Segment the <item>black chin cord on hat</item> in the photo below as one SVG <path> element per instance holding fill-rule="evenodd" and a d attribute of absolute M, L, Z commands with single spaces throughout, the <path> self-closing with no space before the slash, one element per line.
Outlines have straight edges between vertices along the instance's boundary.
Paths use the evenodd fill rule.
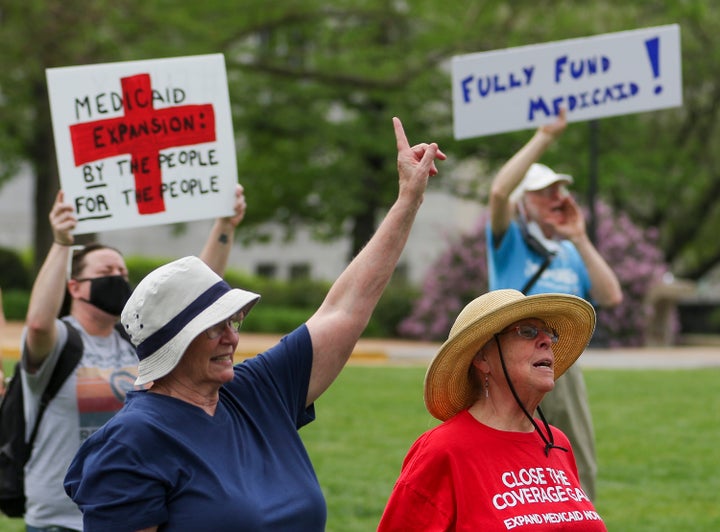
<path fill-rule="evenodd" d="M 499 339 L 499 335 L 495 333 L 494 337 L 498 348 L 501 364 L 506 380 L 513 395 L 517 403 L 530 421 L 545 444 L 544 453 L 548 456 L 551 449 L 555 448 L 563 451 L 568 452 L 568 449 L 554 444 L 554 437 L 552 431 L 539 406 L 537 408 L 538 413 L 542 421 L 548 436 L 546 437 L 537 423 L 521 401 L 514 387 L 507 370 Z"/>

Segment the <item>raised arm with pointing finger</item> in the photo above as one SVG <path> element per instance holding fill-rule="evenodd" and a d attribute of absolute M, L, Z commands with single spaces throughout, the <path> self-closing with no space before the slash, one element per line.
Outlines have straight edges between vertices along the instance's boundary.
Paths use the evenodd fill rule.
<path fill-rule="evenodd" d="M 435 159 L 447 158 L 435 143 L 410 146 L 399 118 L 393 118 L 398 153 L 399 190 L 397 199 L 371 239 L 335 282 L 321 306 L 307 322 L 312 339 L 314 355 L 312 372 L 307 403 L 311 403 L 328 387 L 343 367 L 360 335 L 365 328 L 376 305 L 395 268 L 408 237 L 417 212 L 422 202 L 429 176 L 436 175 Z"/>

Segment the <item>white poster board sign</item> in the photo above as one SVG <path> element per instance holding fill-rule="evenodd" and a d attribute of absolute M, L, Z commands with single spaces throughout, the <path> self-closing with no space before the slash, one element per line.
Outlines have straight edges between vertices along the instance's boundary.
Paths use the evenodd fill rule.
<path fill-rule="evenodd" d="M 675 25 L 663 26 L 466 55 L 454 57 L 452 63 L 454 134 L 456 139 L 460 139 L 533 128 L 552 121 L 561 107 L 566 108 L 568 121 L 581 121 L 610 116 L 635 113 L 682 105 L 682 82 L 679 26 Z"/>
<path fill-rule="evenodd" d="M 47 69 L 46 73 L 61 186 L 66 201 L 74 206 L 78 222 L 75 233 L 80 234 L 232 215 L 237 174 L 235 147 L 224 58 L 221 53 L 195 56 L 77 66 Z"/>

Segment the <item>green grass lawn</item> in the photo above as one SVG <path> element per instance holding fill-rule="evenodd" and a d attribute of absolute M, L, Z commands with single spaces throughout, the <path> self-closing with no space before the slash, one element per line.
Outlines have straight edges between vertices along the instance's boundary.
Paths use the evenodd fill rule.
<path fill-rule="evenodd" d="M 670 370 L 585 370 L 595 423 L 599 464 L 597 508 L 610 531 L 718 531 L 720 525 L 720 369 Z M 421 367 L 383 367 L 349 366 L 316 405 L 318 420 L 301 431 L 313 461 L 328 504 L 328 532 L 371 531 L 375 529 L 407 449 L 418 435 L 438 423 L 425 411 L 422 399 L 422 383 L 425 369 Z M 0 531 L 17 532 L 24 530 L 21 521 L 0 518 Z"/>

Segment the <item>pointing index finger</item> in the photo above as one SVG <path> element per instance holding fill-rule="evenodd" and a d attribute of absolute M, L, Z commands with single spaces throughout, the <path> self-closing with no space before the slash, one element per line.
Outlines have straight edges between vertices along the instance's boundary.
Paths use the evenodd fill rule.
<path fill-rule="evenodd" d="M 405 134 L 404 129 L 401 122 L 399 118 L 393 116 L 393 122 L 396 139 L 398 152 L 410 148 L 408 141 Z"/>

